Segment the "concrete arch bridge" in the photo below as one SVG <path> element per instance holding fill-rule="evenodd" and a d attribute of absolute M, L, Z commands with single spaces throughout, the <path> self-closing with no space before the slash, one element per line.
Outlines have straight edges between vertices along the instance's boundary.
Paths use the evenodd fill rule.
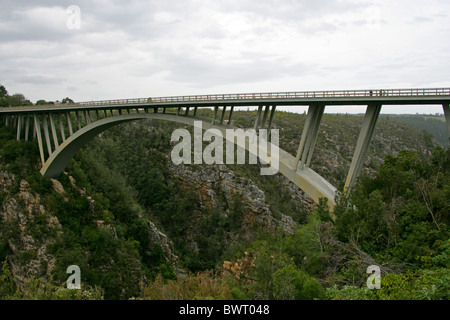
<path fill-rule="evenodd" d="M 266 129 L 270 132 L 277 106 L 309 106 L 306 121 L 299 133 L 301 137 L 296 157 L 280 149 L 275 160 L 279 165 L 278 170 L 318 203 L 320 198 L 327 198 L 330 207 L 334 208 L 337 189 L 325 179 L 310 168 L 312 158 L 322 117 L 326 106 L 345 105 L 367 105 L 366 111 L 352 160 L 345 183 L 345 190 L 349 189 L 355 182 L 363 166 L 382 105 L 442 105 L 450 135 L 450 88 L 434 88 L 432 89 L 395 89 L 322 91 L 203 95 L 159 97 L 81 102 L 70 104 L 12 107 L 0 109 L 0 122 L 17 130 L 17 140 L 35 138 L 38 142 L 42 167 L 40 173 L 48 177 L 57 178 L 79 149 L 95 136 L 111 127 L 123 123 L 143 119 L 152 119 L 176 122 L 185 125 L 194 126 L 196 121 L 201 121 L 203 130 L 216 129 L 226 138 L 226 130 L 232 128 L 231 121 L 234 107 L 257 107 L 253 128 L 257 133 L 259 129 Z M 213 116 L 210 120 L 197 116 L 198 108 L 214 108 Z M 248 142 L 244 147 L 250 152 L 255 152 Z"/>

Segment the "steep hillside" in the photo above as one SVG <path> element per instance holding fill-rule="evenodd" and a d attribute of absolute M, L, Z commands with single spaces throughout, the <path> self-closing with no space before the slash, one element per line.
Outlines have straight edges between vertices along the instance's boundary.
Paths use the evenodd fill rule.
<path fill-rule="evenodd" d="M 176 279 L 191 272 L 208 270 L 222 265 L 224 260 L 239 255 L 246 246 L 256 240 L 284 234 L 291 235 L 308 222 L 310 213 L 317 207 L 310 198 L 281 175 L 261 176 L 257 165 L 223 165 L 217 166 L 195 165 L 174 166 L 170 158 L 171 145 L 169 136 L 178 125 L 156 121 L 141 121 L 117 126 L 103 133 L 80 151 L 60 179 L 52 180 L 41 177 L 38 172 L 38 152 L 34 142 L 16 142 L 10 128 L 1 127 L 0 189 L 1 213 L 0 257 L 14 282 L 8 292 L 0 292 L 3 297 L 37 294 L 31 289 L 30 280 L 40 279 L 40 284 L 63 286 L 68 276 L 65 269 L 72 264 L 81 266 L 83 283 L 88 284 L 88 292 L 110 299 L 125 299 L 141 296 L 147 283 L 159 279 Z M 324 115 L 311 167 L 337 186 L 341 185 L 350 164 L 362 117 L 346 115 Z M 398 155 L 401 150 L 415 150 L 424 155 L 431 155 L 432 147 L 430 140 L 408 126 L 388 119 L 380 119 L 365 168 L 366 173 L 373 174 L 388 154 Z M 280 130 L 280 147 L 294 155 L 301 137 L 301 131 L 306 115 L 280 112 L 275 115 L 273 127 Z M 252 127 L 254 112 L 234 112 L 234 126 Z"/>

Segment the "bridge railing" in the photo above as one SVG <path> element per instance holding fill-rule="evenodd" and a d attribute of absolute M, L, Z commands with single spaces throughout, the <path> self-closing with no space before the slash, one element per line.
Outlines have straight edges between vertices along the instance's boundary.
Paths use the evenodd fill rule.
<path fill-rule="evenodd" d="M 292 92 L 255 93 L 229 94 L 196 95 L 164 97 L 155 97 L 132 99 L 122 99 L 98 101 L 94 101 L 77 103 L 79 105 L 93 106 L 138 104 L 153 103 L 195 102 L 206 102 L 246 100 L 287 99 L 333 98 L 347 98 L 370 97 L 382 96 L 389 97 L 412 97 L 435 96 L 450 96 L 450 88 L 435 88 L 431 89 L 388 89 L 366 90 L 352 90 L 330 91 L 314 91 Z"/>
<path fill-rule="evenodd" d="M 204 95 L 175 96 L 169 97 L 155 97 L 128 99 L 119 99 L 95 101 L 78 102 L 73 104 L 66 104 L 65 107 L 94 106 L 112 106 L 159 103 L 208 102 L 234 101 L 253 100 L 278 100 L 326 98 L 359 98 L 382 97 L 420 97 L 443 96 L 450 96 L 450 88 L 432 88 L 428 89 L 378 89 L 356 90 L 322 91 L 279 92 L 265 93 L 220 94 Z M 39 106 L 47 108 L 60 108 L 61 104 L 57 105 Z M 28 105 L 27 107 L 15 107 L 14 110 L 27 109 L 31 109 Z"/>
<path fill-rule="evenodd" d="M 88 105 L 92 106 L 99 105 L 143 104 L 146 103 L 196 102 L 215 101 L 254 100 L 277 99 L 299 99 L 322 98 L 347 98 L 370 97 L 382 96 L 391 97 L 411 97 L 434 96 L 450 96 L 450 88 L 436 88 L 434 89 L 388 89 L 366 90 L 352 90 L 330 91 L 311 91 L 289 92 L 250 93 L 226 94 L 197 95 L 165 97 L 154 97 L 134 99 L 125 99 L 81 102 L 77 105 Z"/>

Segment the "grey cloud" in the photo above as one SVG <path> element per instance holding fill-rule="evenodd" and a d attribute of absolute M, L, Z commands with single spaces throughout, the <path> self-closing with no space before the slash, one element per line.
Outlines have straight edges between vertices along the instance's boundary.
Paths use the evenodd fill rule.
<path fill-rule="evenodd" d="M 172 71 L 165 77 L 171 81 L 183 82 L 198 88 L 209 86 L 215 86 L 255 82 L 270 80 L 276 81 L 289 75 L 296 76 L 304 76 L 313 71 L 314 67 L 299 63 L 289 63 L 282 57 L 271 57 L 267 55 L 248 52 L 241 55 L 241 61 L 227 61 L 222 63 L 214 60 L 199 56 L 192 55 L 188 56 L 172 52 L 166 56 L 166 61 L 167 69 Z"/>

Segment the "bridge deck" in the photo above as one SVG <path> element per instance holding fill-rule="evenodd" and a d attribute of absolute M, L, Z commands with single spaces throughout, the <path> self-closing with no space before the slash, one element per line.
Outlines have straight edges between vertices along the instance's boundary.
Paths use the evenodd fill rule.
<path fill-rule="evenodd" d="M 0 109 L 0 113 L 23 112 L 45 112 L 57 109 L 62 111 L 79 109 L 114 108 L 130 106 L 131 107 L 154 107 L 195 106 L 200 107 L 223 106 L 250 106 L 266 104 L 285 105 L 308 105 L 316 103 L 323 103 L 327 105 L 366 105 L 371 102 L 383 105 L 418 104 L 441 104 L 450 102 L 450 88 L 430 88 L 426 89 L 378 89 L 356 90 L 322 91 L 283 92 L 261 93 L 224 94 L 154 97 L 127 99 L 120 99 L 79 102 L 72 104 L 64 104 L 4 108 Z"/>

